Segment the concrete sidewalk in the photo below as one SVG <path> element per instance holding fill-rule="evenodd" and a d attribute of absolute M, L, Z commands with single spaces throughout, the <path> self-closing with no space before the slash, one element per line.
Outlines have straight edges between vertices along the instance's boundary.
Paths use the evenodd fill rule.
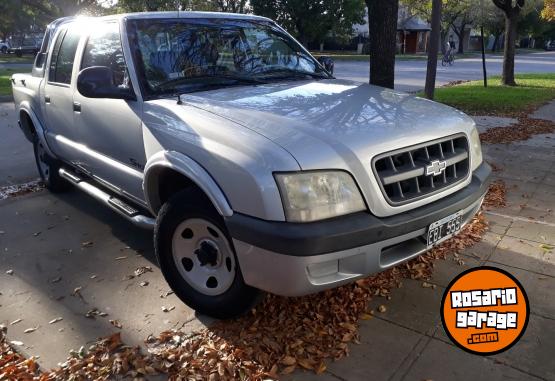
<path fill-rule="evenodd" d="M 0 176 L 0 186 L 18 184 L 30 181 L 38 178 L 33 152 L 33 147 L 31 143 L 27 141 L 17 123 L 17 119 L 13 102 L 0 102 L 0 161 L 1 165 Z"/>

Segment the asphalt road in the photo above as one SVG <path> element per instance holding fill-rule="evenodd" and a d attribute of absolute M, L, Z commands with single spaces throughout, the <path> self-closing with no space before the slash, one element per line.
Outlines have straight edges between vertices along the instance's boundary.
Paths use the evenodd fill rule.
<path fill-rule="evenodd" d="M 404 91 L 417 91 L 424 88 L 427 62 L 423 60 L 413 60 L 405 61 L 397 60 L 395 73 L 396 77 L 395 84 L 396 89 Z M 441 86 L 453 81 L 482 79 L 482 63 L 481 58 L 466 58 L 457 60 L 452 67 L 444 67 L 438 64 L 437 80 L 436 85 Z M 555 52 L 540 52 L 518 55 L 515 61 L 516 73 L 555 72 Z M 336 78 L 348 79 L 367 83 L 369 76 L 369 63 L 362 61 L 336 61 L 335 66 L 335 74 Z M 489 76 L 502 74 L 502 57 L 495 55 L 487 55 L 487 71 Z"/>

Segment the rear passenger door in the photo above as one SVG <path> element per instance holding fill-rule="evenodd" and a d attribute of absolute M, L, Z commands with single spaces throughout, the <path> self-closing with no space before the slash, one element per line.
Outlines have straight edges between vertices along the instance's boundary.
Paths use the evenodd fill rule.
<path fill-rule="evenodd" d="M 75 89 L 74 100 L 79 107 L 75 112 L 75 122 L 80 132 L 80 141 L 86 148 L 81 153 L 81 165 L 99 181 L 105 185 L 141 203 L 144 199 L 142 188 L 143 171 L 146 158 L 143 141 L 141 117 L 142 103 L 134 100 L 129 100 L 102 98 L 86 98 Z M 112 69 L 115 84 L 121 87 L 132 87 L 123 51 L 120 34 L 119 22 L 96 22 L 85 44 L 79 70 L 95 66 L 103 66 Z"/>
<path fill-rule="evenodd" d="M 78 134 L 74 126 L 73 96 L 72 83 L 74 71 L 74 63 L 77 49 L 81 35 L 76 28 L 63 28 L 58 32 L 49 59 L 45 85 L 41 94 L 45 110 L 47 130 L 47 138 L 49 145 L 54 152 L 66 161 L 74 161 L 79 154 L 74 144 Z"/>

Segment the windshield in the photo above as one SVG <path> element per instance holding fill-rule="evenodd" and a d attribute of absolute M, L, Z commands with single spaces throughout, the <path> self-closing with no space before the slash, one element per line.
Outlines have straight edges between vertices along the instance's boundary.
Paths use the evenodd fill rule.
<path fill-rule="evenodd" d="M 301 46 L 274 24 L 268 21 L 221 19 L 141 19 L 129 21 L 129 35 L 138 73 L 147 94 L 152 96 L 173 93 L 182 93 L 240 84 L 251 84 L 288 79 L 331 78 L 314 59 Z"/>

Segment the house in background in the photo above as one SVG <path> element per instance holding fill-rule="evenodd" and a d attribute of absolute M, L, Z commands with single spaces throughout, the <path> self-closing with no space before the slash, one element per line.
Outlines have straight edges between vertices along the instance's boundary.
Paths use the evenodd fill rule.
<path fill-rule="evenodd" d="M 429 36 L 431 29 L 430 25 L 417 17 L 410 17 L 398 23 L 397 32 L 397 40 L 398 52 L 402 54 L 410 54 L 423 53 L 427 52 Z"/>
<path fill-rule="evenodd" d="M 428 42 L 431 29 L 430 25 L 418 17 L 411 14 L 407 8 L 403 6 L 400 6 L 398 16 L 397 39 L 397 52 L 401 54 L 410 54 L 423 53 L 427 52 Z M 365 22 L 366 23 L 353 25 L 354 36 L 358 36 L 360 41 L 366 41 L 369 39 L 368 22 L 368 15 L 366 9 Z"/>

